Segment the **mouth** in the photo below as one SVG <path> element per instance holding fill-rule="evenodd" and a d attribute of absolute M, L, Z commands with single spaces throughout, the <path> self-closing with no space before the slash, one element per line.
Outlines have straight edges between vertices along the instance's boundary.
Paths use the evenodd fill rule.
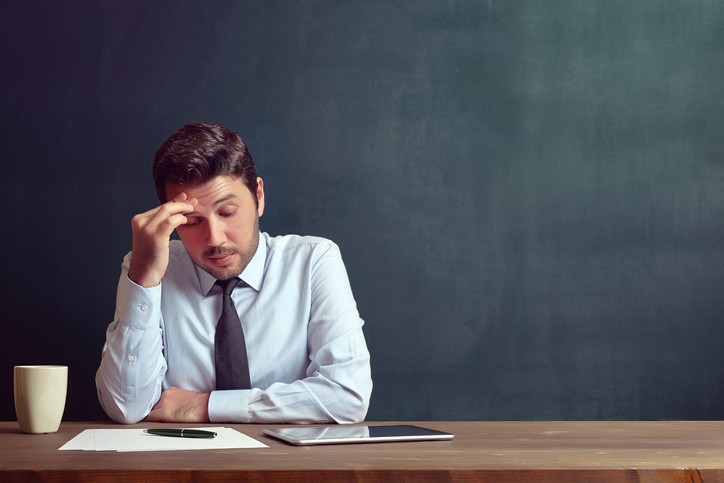
<path fill-rule="evenodd" d="M 227 252 L 223 253 L 215 253 L 206 257 L 209 263 L 215 266 L 225 266 L 231 263 L 233 258 L 237 254 L 234 252 Z"/>
<path fill-rule="evenodd" d="M 228 255 L 220 257 L 209 257 L 208 260 L 210 263 L 216 266 L 224 266 L 229 264 L 233 255 L 233 254 L 229 255 Z"/>

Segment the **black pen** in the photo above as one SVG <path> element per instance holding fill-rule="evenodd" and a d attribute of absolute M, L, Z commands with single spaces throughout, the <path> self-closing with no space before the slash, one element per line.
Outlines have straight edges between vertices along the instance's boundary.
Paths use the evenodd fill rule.
<path fill-rule="evenodd" d="M 193 438 L 215 438 L 218 434 L 215 432 L 202 430 L 173 428 L 165 429 L 162 428 L 158 429 L 147 429 L 145 432 L 153 435 L 170 437 Z"/>

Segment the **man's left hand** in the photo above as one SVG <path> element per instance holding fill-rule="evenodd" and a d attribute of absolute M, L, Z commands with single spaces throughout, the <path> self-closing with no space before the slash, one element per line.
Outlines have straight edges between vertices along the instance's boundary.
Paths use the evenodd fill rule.
<path fill-rule="evenodd" d="M 162 393 L 160 399 L 146 418 L 146 421 L 161 422 L 202 423 L 209 422 L 208 411 L 208 405 L 210 393 L 193 392 L 171 387 Z"/>

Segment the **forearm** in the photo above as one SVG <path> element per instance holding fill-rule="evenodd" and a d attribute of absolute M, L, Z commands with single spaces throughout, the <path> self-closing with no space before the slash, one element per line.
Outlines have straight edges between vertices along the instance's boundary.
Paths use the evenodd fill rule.
<path fill-rule="evenodd" d="M 115 320 L 108 327 L 101 363 L 96 375 L 96 383 L 100 402 L 106 412 L 113 420 L 123 423 L 134 423 L 144 419 L 160 396 L 163 377 L 166 369 L 166 363 L 162 351 L 160 304 L 160 287 L 145 291 L 128 280 L 124 269 L 119 285 Z"/>
<path fill-rule="evenodd" d="M 144 418 L 159 399 L 166 365 L 162 352 L 161 281 L 168 267 L 170 236 L 175 228 L 187 221 L 184 213 L 191 212 L 198 201 L 181 193 L 172 200 L 132 218 L 132 259 L 130 254 L 125 257 L 119 282 L 114 321 L 108 328 L 101 364 L 96 375 L 96 383 L 100 402 L 109 416 L 119 422 L 134 423 Z"/>
<path fill-rule="evenodd" d="M 326 423 L 350 423 L 361 422 L 367 413 L 371 383 L 368 388 L 360 388 L 360 392 L 327 380 L 320 376 L 316 376 L 288 384 L 276 383 L 265 390 L 258 389 L 225 391 L 213 391 L 208 404 L 210 422 L 269 423 L 290 423 L 303 424 Z"/>

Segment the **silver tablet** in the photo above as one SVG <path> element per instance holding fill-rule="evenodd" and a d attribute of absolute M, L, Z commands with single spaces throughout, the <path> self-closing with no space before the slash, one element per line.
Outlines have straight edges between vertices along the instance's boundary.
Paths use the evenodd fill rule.
<path fill-rule="evenodd" d="M 333 426 L 303 427 L 296 427 L 276 429 L 264 429 L 263 433 L 295 445 L 310 445 L 352 443 L 394 442 L 405 441 L 442 440 L 453 440 L 454 434 L 413 425 L 349 426 L 341 425 Z"/>

